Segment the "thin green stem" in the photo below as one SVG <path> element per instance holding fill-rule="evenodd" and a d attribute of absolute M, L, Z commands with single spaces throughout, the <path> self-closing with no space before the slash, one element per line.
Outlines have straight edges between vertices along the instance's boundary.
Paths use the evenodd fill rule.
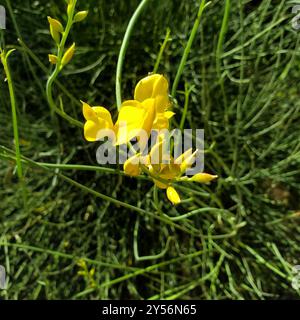
<path fill-rule="evenodd" d="M 168 27 L 167 30 L 165 38 L 162 45 L 161 45 L 159 53 L 153 70 L 153 73 L 156 73 L 159 67 L 162 56 L 165 50 L 165 48 L 170 39 L 170 31 L 171 31 Z"/>
<path fill-rule="evenodd" d="M 161 216 L 162 214 L 162 213 L 159 200 L 158 195 L 158 186 L 157 188 L 156 184 L 154 184 L 153 191 L 153 195 L 155 207 L 157 211 Z"/>
<path fill-rule="evenodd" d="M 123 64 L 127 49 L 129 44 L 129 40 L 131 36 L 134 27 L 141 13 L 149 1 L 150 0 L 142 0 L 132 16 L 127 27 L 122 43 L 119 54 L 118 58 L 116 74 L 116 99 L 118 111 L 120 109 L 122 101 L 121 83 L 122 79 L 122 74 Z"/>
<path fill-rule="evenodd" d="M 225 4 L 225 8 L 223 18 L 220 32 L 217 45 L 216 52 L 216 70 L 219 81 L 220 86 L 223 98 L 224 108 L 225 127 L 228 132 L 229 125 L 228 112 L 228 103 L 226 94 L 225 90 L 224 81 L 223 77 L 221 73 L 221 57 L 223 53 L 223 45 L 225 37 L 228 27 L 228 22 L 230 10 L 230 0 L 226 0 Z M 232 142 L 229 138 L 229 142 L 232 147 Z M 227 138 L 231 135 L 227 134 Z"/>
<path fill-rule="evenodd" d="M 134 256 L 136 260 L 136 261 L 155 260 L 164 257 L 167 252 L 168 251 L 170 242 L 172 238 L 170 237 L 167 238 L 167 241 L 164 249 L 159 253 L 154 255 L 150 255 L 140 256 L 138 250 L 138 237 L 139 221 L 139 217 L 137 217 L 134 230 L 134 243 L 133 241 Z"/>
<path fill-rule="evenodd" d="M 179 216 L 169 218 L 173 221 L 178 221 L 184 219 L 186 219 L 190 217 L 200 213 L 209 212 L 213 211 L 214 212 L 218 212 L 222 213 L 226 212 L 226 210 L 217 208 L 211 208 L 209 207 L 205 208 L 200 208 L 187 213 Z"/>
<path fill-rule="evenodd" d="M 197 32 L 200 22 L 202 14 L 204 10 L 210 3 L 209 1 L 206 5 L 206 0 L 202 0 L 198 11 L 197 17 L 195 21 L 189 38 L 186 46 L 181 60 L 174 80 L 171 92 L 172 97 L 175 98 L 176 95 L 176 91 L 185 66 L 193 43 L 196 36 Z"/>
<path fill-rule="evenodd" d="M 9 67 L 8 62 L 7 60 L 9 56 L 14 50 L 11 50 L 7 53 L 6 53 L 0 49 L 1 59 L 4 69 L 8 85 L 10 98 L 11 107 L 12 113 L 13 129 L 15 149 L 17 168 L 17 174 L 20 182 L 22 186 L 24 206 L 26 207 L 27 202 L 27 198 L 26 191 L 24 183 L 22 166 L 21 161 L 21 156 L 19 140 L 18 124 L 17 113 L 16 101 L 14 92 L 13 83 Z"/>
<path fill-rule="evenodd" d="M 185 84 L 185 100 L 184 107 L 180 123 L 180 125 L 179 125 L 181 132 L 184 128 L 184 126 L 187 114 L 189 104 L 189 100 L 190 94 L 193 88 L 193 87 L 190 88 L 189 89 L 187 84 Z"/>

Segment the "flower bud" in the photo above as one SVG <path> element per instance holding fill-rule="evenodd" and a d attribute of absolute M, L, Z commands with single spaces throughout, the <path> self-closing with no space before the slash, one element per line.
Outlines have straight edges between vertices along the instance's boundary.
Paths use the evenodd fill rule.
<path fill-rule="evenodd" d="M 75 43 L 73 43 L 73 44 L 65 53 L 63 57 L 61 62 L 62 66 L 64 66 L 68 64 L 71 60 L 74 54 L 75 50 Z"/>
<path fill-rule="evenodd" d="M 180 197 L 176 190 L 172 187 L 170 185 L 167 189 L 167 196 L 170 201 L 175 205 L 179 204 L 181 201 Z"/>
<path fill-rule="evenodd" d="M 54 19 L 49 16 L 47 17 L 48 19 L 48 21 L 50 25 L 53 29 L 54 30 L 57 32 L 58 32 L 62 33 L 64 30 L 63 26 L 62 25 L 58 20 Z"/>
<path fill-rule="evenodd" d="M 56 55 L 50 54 L 48 55 L 49 61 L 50 63 L 55 65 L 56 64 L 57 64 L 58 57 Z"/>
<path fill-rule="evenodd" d="M 190 178 L 189 177 L 189 181 L 197 182 L 202 183 L 206 183 L 210 182 L 215 179 L 219 177 L 217 175 L 213 175 L 206 173 L 199 173 L 195 175 Z"/>
<path fill-rule="evenodd" d="M 80 22 L 84 20 L 87 16 L 88 15 L 88 11 L 81 11 L 77 13 L 76 13 L 74 17 L 74 22 L 77 23 L 75 22 Z"/>
<path fill-rule="evenodd" d="M 50 26 L 50 33 L 52 37 L 56 43 L 57 44 L 59 44 L 60 40 L 60 33 L 55 30 L 54 29 L 51 24 Z"/>

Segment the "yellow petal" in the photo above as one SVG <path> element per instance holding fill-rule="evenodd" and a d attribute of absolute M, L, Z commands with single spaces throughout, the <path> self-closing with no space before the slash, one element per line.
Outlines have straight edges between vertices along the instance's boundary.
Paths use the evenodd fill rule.
<path fill-rule="evenodd" d="M 137 101 L 127 101 L 123 103 L 121 107 L 116 125 L 117 137 L 117 144 L 121 144 L 128 143 L 132 138 L 136 137 L 145 133 L 149 136 L 150 132 L 152 128 L 154 117 L 154 102 L 152 99 L 148 99 L 141 104 Z"/>
<path fill-rule="evenodd" d="M 155 100 L 155 104 L 156 116 L 153 125 L 153 129 L 158 130 L 169 129 L 169 119 L 171 119 L 175 114 L 174 112 L 170 111 L 163 111 L 168 107 L 169 103 L 169 101 L 167 97 L 166 99 L 161 96 L 162 97 L 157 97 Z"/>
<path fill-rule="evenodd" d="M 113 129 L 107 127 L 107 122 L 101 119 L 96 120 L 98 121 L 88 120 L 84 125 L 84 136 L 87 141 L 97 141 L 105 137 L 109 137 L 109 138 L 114 144 L 115 138 L 115 133 Z"/>
<path fill-rule="evenodd" d="M 87 120 L 95 120 L 96 122 L 97 118 L 97 114 L 96 113 L 91 106 L 86 103 L 82 101 L 81 101 L 83 105 L 83 110 L 82 108 L 84 117 Z"/>
<path fill-rule="evenodd" d="M 197 149 L 194 153 L 187 157 L 185 157 L 180 165 L 180 168 L 182 173 L 186 171 L 187 169 L 192 167 L 195 162 L 198 151 Z"/>
<path fill-rule="evenodd" d="M 155 130 L 159 130 L 168 129 L 169 127 L 169 122 L 167 118 L 161 113 L 158 113 L 153 123 L 153 127 L 151 127 Z"/>
<path fill-rule="evenodd" d="M 185 159 L 189 158 L 192 154 L 192 148 L 189 149 L 182 154 L 177 158 L 176 157 L 175 163 L 177 164 L 181 164 Z"/>
<path fill-rule="evenodd" d="M 101 123 L 98 121 L 95 122 L 91 120 L 88 120 L 84 125 L 84 136 L 87 141 L 95 141 L 100 138 L 98 138 L 98 134 L 99 130 L 103 129 L 103 127 L 101 127 Z"/>
<path fill-rule="evenodd" d="M 160 75 L 154 83 L 152 97 L 161 96 L 167 96 L 168 94 L 168 90 L 169 86 L 168 81 L 163 75 Z"/>
<path fill-rule="evenodd" d="M 155 82 L 162 76 L 158 74 L 153 74 L 151 75 L 146 77 L 140 80 L 136 86 L 135 89 L 134 95 L 134 99 L 139 101 L 141 102 L 147 99 L 152 98 L 153 91 Z"/>
<path fill-rule="evenodd" d="M 168 111 L 164 112 L 164 115 L 168 120 L 172 118 L 175 114 L 175 113 L 171 111 Z"/>
<path fill-rule="evenodd" d="M 152 166 L 154 166 L 162 163 L 163 153 L 163 144 L 166 142 L 163 140 L 161 140 L 152 147 L 149 156 L 150 154 L 150 161 Z M 154 167 L 157 171 L 158 171 L 156 167 Z"/>
<path fill-rule="evenodd" d="M 135 100 L 127 100 L 123 102 L 121 106 L 121 108 L 127 106 L 129 106 L 139 108 L 143 108 L 142 104 L 139 101 Z"/>
<path fill-rule="evenodd" d="M 103 128 L 113 130 L 113 123 L 111 115 L 109 111 L 105 108 L 100 106 L 92 107 L 86 103 L 82 101 L 81 101 L 83 105 L 83 114 L 85 119 L 87 120 L 91 120 L 95 122 L 99 120 L 104 121 L 103 124 Z"/>
<path fill-rule="evenodd" d="M 156 112 L 160 113 L 164 113 L 164 112 L 168 107 L 169 109 L 170 103 L 169 98 L 167 94 L 165 95 L 155 96 L 155 104 Z"/>
<path fill-rule="evenodd" d="M 123 106 L 120 110 L 116 126 L 117 134 L 117 144 L 125 144 L 138 135 L 138 131 L 142 129 L 144 121 L 144 119 L 147 115 L 147 111 L 142 108 L 138 108 L 131 106 Z"/>
<path fill-rule="evenodd" d="M 83 113 L 84 117 L 87 121 L 84 126 L 84 135 L 86 140 L 91 141 L 95 141 L 100 139 L 106 136 L 109 136 L 114 133 L 114 128 L 110 112 L 106 108 L 98 106 L 94 107 L 89 106 L 86 102 L 81 101 L 83 105 Z M 114 135 L 110 138 L 114 139 Z"/>
<path fill-rule="evenodd" d="M 139 81 L 135 88 L 135 92 L 134 96 L 135 100 L 142 102 L 147 99 L 151 98 L 155 99 L 155 108 L 157 113 L 164 113 L 165 109 L 169 107 L 170 103 L 168 95 L 168 91 L 169 85 L 167 79 L 163 75 L 157 74 L 153 74 L 146 77 Z"/>
<path fill-rule="evenodd" d="M 107 128 L 112 129 L 113 127 L 113 123 L 112 119 L 111 114 L 107 109 L 101 106 L 95 106 L 97 107 L 92 107 L 93 110 L 97 116 L 97 117 L 102 119 L 106 121 L 107 123 Z"/>
<path fill-rule="evenodd" d="M 138 176 L 140 173 L 139 156 L 139 154 L 137 154 L 126 160 L 123 167 L 126 174 L 130 176 Z"/>
<path fill-rule="evenodd" d="M 145 108 L 147 112 L 147 114 L 145 118 L 144 117 L 143 130 L 144 130 L 148 133 L 148 137 L 152 129 L 154 120 L 155 120 L 155 100 L 153 99 L 146 99 L 142 104 L 143 108 Z"/>
<path fill-rule="evenodd" d="M 170 185 L 167 189 L 167 196 L 170 201 L 175 205 L 179 204 L 181 202 L 180 197 L 176 190 L 172 187 Z"/>
<path fill-rule="evenodd" d="M 207 183 L 219 177 L 217 175 L 213 175 L 206 173 L 199 173 L 195 175 L 188 180 L 201 183 Z"/>
<path fill-rule="evenodd" d="M 154 85 L 152 96 L 156 101 L 155 104 L 157 114 L 158 113 L 164 113 L 164 112 L 170 105 L 169 97 L 168 95 L 168 91 L 169 85 L 167 79 L 162 75 L 160 75 L 160 76 L 157 80 Z"/>

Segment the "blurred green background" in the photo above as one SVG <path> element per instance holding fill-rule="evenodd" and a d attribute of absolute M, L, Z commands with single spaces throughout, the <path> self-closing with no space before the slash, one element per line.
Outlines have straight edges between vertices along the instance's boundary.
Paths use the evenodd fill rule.
<path fill-rule="evenodd" d="M 0 148 L 0 263 L 6 267 L 8 278 L 7 290 L 0 290 L 0 298 L 7 299 L 273 299 L 299 298 L 299 292 L 292 285 L 297 278 L 292 267 L 300 263 L 300 210 L 299 203 L 300 169 L 299 32 L 291 27 L 293 3 L 277 0 L 250 1 L 246 0 L 231 1 L 228 27 L 223 43 L 219 39 L 226 1 L 213 1 L 205 10 L 179 86 L 174 108 L 179 123 L 184 103 L 184 85 L 193 86 L 185 128 L 204 128 L 206 145 L 205 171 L 219 175 L 219 179 L 210 185 L 183 185 L 179 192 L 186 201 L 174 209 L 162 192 L 158 194 L 162 210 L 171 217 L 202 208 L 208 209 L 175 223 L 179 226 L 193 230 L 192 235 L 141 212 L 136 212 L 86 193 L 49 172 L 24 163 L 25 184 L 28 195 L 27 208 L 22 203 L 22 188 L 17 179 L 15 161 L 7 160 L 5 148 Z M 47 15 L 66 21 L 66 4 L 64 0 L 48 1 L 0 0 L 7 10 L 7 30 L 2 32 L 6 49 L 17 48 L 9 60 L 16 94 L 22 155 L 36 162 L 55 163 L 59 157 L 62 163 L 71 164 L 97 165 L 95 154 L 98 145 L 84 141 L 82 132 L 59 117 L 59 135 L 52 123 L 45 95 L 45 85 L 51 70 L 47 56 L 55 48 L 48 30 Z M 95 105 L 104 105 L 115 114 L 115 73 L 118 54 L 127 25 L 140 0 L 83 1 L 79 0 L 76 9 L 89 10 L 88 18 L 73 28 L 69 42 L 76 41 L 77 49 L 74 59 L 64 70 L 55 89 L 57 102 L 62 101 L 67 112 L 82 122 L 80 99 Z M 165 74 L 172 84 L 201 2 L 197 0 L 151 0 L 139 19 L 131 37 L 124 65 L 122 87 L 124 99 L 131 98 L 136 82 L 152 71 L 168 27 L 171 35 L 157 72 Z M 153 205 L 153 183 L 108 173 L 73 170 L 61 172 L 88 187 L 157 215 Z M 14 150 L 11 107 L 2 67 L 0 77 L 0 145 Z M 133 252 L 138 247 L 138 254 L 152 259 L 140 259 Z"/>

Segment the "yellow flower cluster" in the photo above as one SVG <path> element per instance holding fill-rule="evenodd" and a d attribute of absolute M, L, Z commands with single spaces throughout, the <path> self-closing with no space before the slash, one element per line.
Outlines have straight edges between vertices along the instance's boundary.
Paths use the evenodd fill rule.
<path fill-rule="evenodd" d="M 169 125 L 169 119 L 175 114 L 168 110 L 170 103 L 168 96 L 168 81 L 163 75 L 153 74 L 141 80 L 136 86 L 134 94 L 134 100 L 128 100 L 123 102 L 120 109 L 116 123 L 114 124 L 110 113 L 106 108 L 98 106 L 92 107 L 83 101 L 83 114 L 86 120 L 84 127 L 84 135 L 86 140 L 91 141 L 95 141 L 100 139 L 110 131 L 114 133 L 116 137 L 116 145 L 125 144 L 140 134 L 141 131 L 146 132 L 149 136 L 152 129 L 168 129 Z"/>
<path fill-rule="evenodd" d="M 191 168 L 195 162 L 196 156 L 198 151 L 192 152 L 192 148 L 188 150 L 177 158 L 173 159 L 169 154 L 164 152 L 164 146 L 166 143 L 164 135 L 158 136 L 156 144 L 151 149 L 149 155 L 145 156 L 141 156 L 137 154 L 128 159 L 124 164 L 124 169 L 125 173 L 131 176 L 138 176 L 143 170 L 148 173 L 157 187 L 161 189 L 166 189 L 166 193 L 169 200 L 174 204 L 178 204 L 181 200 L 179 195 L 173 186 L 173 183 L 179 181 L 187 181 L 207 183 L 218 177 L 207 173 L 198 173 L 191 177 L 183 176 L 187 169 Z"/>
<path fill-rule="evenodd" d="M 174 116 L 174 112 L 170 111 L 169 86 L 167 79 L 163 75 L 157 74 L 153 74 L 140 80 L 136 86 L 134 94 L 134 100 L 123 101 L 116 122 L 113 123 L 111 114 L 106 108 L 99 106 L 92 107 L 83 101 L 83 114 L 86 121 L 84 127 L 84 136 L 87 141 L 97 141 L 105 136 L 109 136 L 110 131 L 116 138 L 115 145 L 127 144 L 142 131 L 146 132 L 149 138 L 151 130 L 160 130 L 169 128 L 169 120 Z M 180 203 L 180 198 L 173 185 L 174 182 L 182 180 L 206 183 L 218 177 L 205 173 L 199 173 L 190 178 L 183 175 L 185 171 L 193 165 L 197 152 L 192 153 L 192 148 L 176 159 L 169 158 L 167 162 L 165 161 L 168 156 L 163 154 L 162 147 L 165 142 L 164 136 L 159 135 L 156 144 L 152 147 L 150 152 L 147 156 L 143 156 L 136 154 L 127 160 L 124 164 L 124 170 L 127 175 L 132 176 L 138 176 L 142 171 L 148 174 L 159 189 L 166 189 L 167 197 L 174 204 Z"/>

